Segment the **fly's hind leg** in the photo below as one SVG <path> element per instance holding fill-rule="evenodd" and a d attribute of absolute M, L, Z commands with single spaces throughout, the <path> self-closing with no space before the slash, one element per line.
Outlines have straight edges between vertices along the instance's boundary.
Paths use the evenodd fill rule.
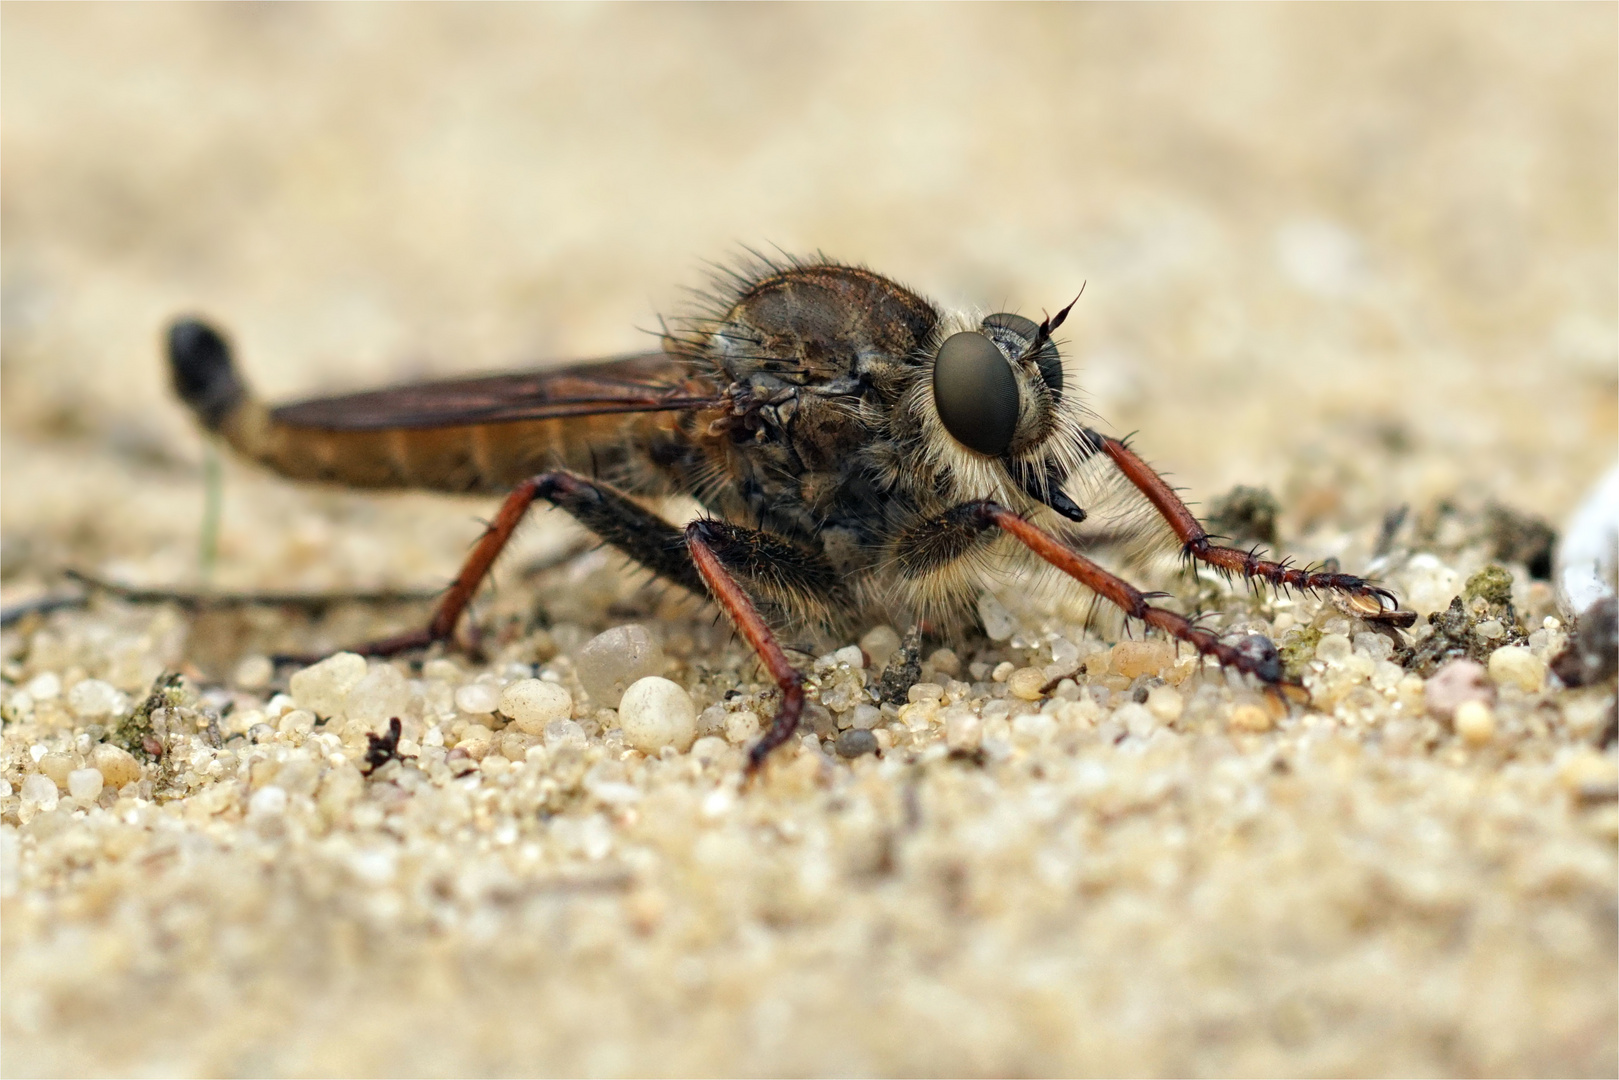
<path fill-rule="evenodd" d="M 389 655 L 451 639 L 457 623 L 534 501 L 542 499 L 570 514 L 589 530 L 659 576 L 700 594 L 704 587 L 688 553 L 682 531 L 609 486 L 567 471 L 555 471 L 524 480 L 510 493 L 445 594 L 427 628 L 352 648 L 361 655 Z"/>

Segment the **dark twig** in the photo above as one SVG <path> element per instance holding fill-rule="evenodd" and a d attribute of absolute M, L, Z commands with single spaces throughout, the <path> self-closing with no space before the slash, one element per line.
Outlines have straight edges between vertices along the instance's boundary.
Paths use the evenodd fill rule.
<path fill-rule="evenodd" d="M 317 614 L 336 604 L 353 603 L 385 605 L 430 602 L 442 594 L 437 590 L 386 590 L 312 593 L 306 592 L 191 592 L 178 590 L 138 588 L 104 580 L 81 571 L 67 570 L 64 575 L 92 590 L 104 592 L 128 602 L 140 604 L 173 603 L 185 609 L 197 611 L 254 606 L 289 607 Z"/>

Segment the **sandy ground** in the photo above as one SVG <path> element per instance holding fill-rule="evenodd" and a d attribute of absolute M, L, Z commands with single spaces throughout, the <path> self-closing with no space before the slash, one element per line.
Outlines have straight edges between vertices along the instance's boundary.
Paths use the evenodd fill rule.
<path fill-rule="evenodd" d="M 452 572 L 488 503 L 301 489 L 226 460 L 217 564 L 198 559 L 206 445 L 167 390 L 158 334 L 176 312 L 204 311 L 232 329 L 253 382 L 271 397 L 636 349 L 716 261 L 752 243 L 864 262 L 945 303 L 1039 312 L 1086 292 L 1064 330 L 1094 409 L 1205 504 L 1240 483 L 1274 492 L 1285 553 L 1373 569 L 1426 617 L 1491 562 L 1505 562 L 1516 618 L 1467 632 L 1519 643 L 1521 665 L 1492 664 L 1488 719 L 1434 716 L 1435 688 L 1369 627 L 1309 598 L 1274 601 L 1165 573 L 1154 583 L 1290 648 L 1315 702 L 1272 711 L 1251 689 L 1128 643 L 1033 588 L 1008 589 L 1016 631 L 944 644 L 905 710 L 881 717 L 883 756 L 838 757 L 833 733 L 854 708 L 824 713 L 826 740 L 790 745 L 753 790 L 735 793 L 749 721 L 774 709 L 746 655 L 702 607 L 662 596 L 603 555 L 524 572 L 577 538 L 550 516 L 527 528 L 481 613 L 495 657 L 373 667 L 364 692 L 313 718 L 260 658 L 279 649 L 321 650 L 417 622 L 424 608 L 342 605 L 319 619 L 261 609 L 204 614 L 112 600 L 24 619 L 5 631 L 0 1016 L 6 1074 L 644 1073 L 1602 1074 L 1617 1071 L 1615 751 L 1596 748 L 1613 684 L 1569 690 L 1543 671 L 1569 629 L 1549 589 L 1501 539 L 1499 507 L 1560 526 L 1616 452 L 1618 24 L 1612 5 L 1377 7 L 2 7 L 3 589 L 6 606 L 69 591 L 63 569 L 180 589 L 432 589 Z M 709 733 L 689 751 L 642 754 L 579 680 L 584 641 L 630 621 L 649 627 Z M 487 707 L 505 685 L 536 672 L 572 689 L 575 725 L 528 732 Z M 377 700 L 398 704 L 416 760 L 359 776 Z M 818 696 L 850 706 L 868 677 L 844 657 L 813 666 Z M 137 750 L 134 775 L 104 755 L 104 790 L 71 786 L 105 739 Z M 1045 696 L 1015 689 L 1074 656 L 1086 666 Z M 138 710 L 163 671 L 187 676 L 154 714 Z"/>

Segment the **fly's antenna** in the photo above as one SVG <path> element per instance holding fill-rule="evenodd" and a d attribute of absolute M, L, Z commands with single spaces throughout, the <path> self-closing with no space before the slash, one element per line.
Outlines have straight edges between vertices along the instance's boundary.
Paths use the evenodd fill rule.
<path fill-rule="evenodd" d="M 1054 316 L 1047 316 L 1040 324 L 1030 352 L 1036 352 L 1049 340 L 1051 336 L 1063 323 L 1071 310 L 1082 295 L 1086 284 L 1082 283 L 1081 289 L 1074 299 Z"/>

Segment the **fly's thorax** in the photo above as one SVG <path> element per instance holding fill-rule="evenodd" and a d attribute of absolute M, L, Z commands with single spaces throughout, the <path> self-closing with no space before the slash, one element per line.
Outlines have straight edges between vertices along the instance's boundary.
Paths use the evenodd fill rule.
<path fill-rule="evenodd" d="M 926 300 L 889 279 L 860 268 L 829 265 L 794 265 L 772 269 L 734 295 L 713 320 L 707 320 L 707 343 L 713 359 L 734 381 L 744 381 L 763 374 L 800 386 L 831 383 L 842 378 L 873 385 L 895 378 L 937 325 L 938 313 Z"/>

